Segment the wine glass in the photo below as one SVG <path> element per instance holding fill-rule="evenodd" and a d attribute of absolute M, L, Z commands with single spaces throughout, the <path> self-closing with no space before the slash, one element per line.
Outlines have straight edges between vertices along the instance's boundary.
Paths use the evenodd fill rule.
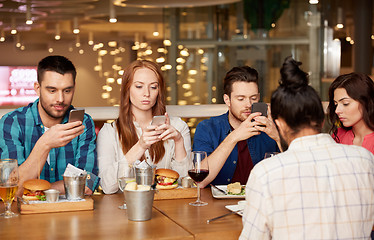
<path fill-rule="evenodd" d="M 279 153 L 280 152 L 266 152 L 264 158 L 264 159 L 272 157 Z"/>
<path fill-rule="evenodd" d="M 5 205 L 5 212 L 1 214 L 0 213 L 0 217 L 8 218 L 12 218 L 13 217 L 18 216 L 18 214 L 12 212 L 11 209 L 11 205 L 14 199 L 16 193 L 18 189 L 18 183 L 19 179 L 18 170 L 18 163 L 16 159 L 0 159 L 0 196 L 2 199 Z"/>
<path fill-rule="evenodd" d="M 194 202 L 189 203 L 190 205 L 195 206 L 204 206 L 208 204 L 209 203 L 203 202 L 200 199 L 200 188 L 199 183 L 203 181 L 208 175 L 209 173 L 209 169 L 207 156 L 206 152 L 200 151 L 194 151 L 191 156 L 192 160 L 192 167 L 193 168 L 188 171 L 188 175 L 197 183 L 197 200 Z M 205 163 L 203 160 L 206 159 Z"/>
<path fill-rule="evenodd" d="M 119 177 L 118 181 L 119 189 L 123 192 L 127 184 L 131 182 L 135 182 L 135 170 L 132 164 L 128 164 L 127 162 L 119 162 L 119 167 L 118 171 L 119 173 Z M 127 209 L 126 202 L 124 199 L 124 204 L 119 206 L 120 209 Z"/>

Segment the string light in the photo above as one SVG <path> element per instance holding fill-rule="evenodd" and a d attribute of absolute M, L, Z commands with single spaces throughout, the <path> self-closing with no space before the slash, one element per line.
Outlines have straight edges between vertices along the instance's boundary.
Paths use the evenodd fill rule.
<path fill-rule="evenodd" d="M 112 23 L 116 23 L 117 21 L 116 15 L 115 8 L 113 1 L 114 0 L 110 0 L 109 3 L 109 22 Z"/>
<path fill-rule="evenodd" d="M 55 28 L 56 28 L 55 31 L 55 40 L 60 40 L 61 39 L 60 28 L 59 24 L 57 22 Z"/>
<path fill-rule="evenodd" d="M 15 19 L 13 16 L 11 19 L 11 26 L 12 30 L 11 28 L 11 34 L 13 35 L 17 34 L 16 25 Z"/>
<path fill-rule="evenodd" d="M 80 30 L 79 29 L 78 23 L 78 19 L 79 18 L 75 17 L 73 19 L 73 33 L 75 34 L 79 34 Z"/>
<path fill-rule="evenodd" d="M 27 0 L 26 9 L 26 24 L 29 25 L 33 24 L 32 16 L 31 11 L 31 6 L 29 2 Z"/>
<path fill-rule="evenodd" d="M 4 42 L 5 40 L 5 33 L 3 29 L 2 29 L 0 33 L 0 42 Z"/>

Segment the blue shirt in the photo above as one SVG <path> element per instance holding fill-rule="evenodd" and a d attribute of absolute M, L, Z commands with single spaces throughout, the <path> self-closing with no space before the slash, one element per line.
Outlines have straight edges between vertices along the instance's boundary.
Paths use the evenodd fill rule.
<path fill-rule="evenodd" d="M 228 112 L 224 114 L 204 120 L 198 124 L 195 132 L 193 144 L 193 151 L 206 151 L 209 156 L 228 135 L 232 131 L 228 119 Z M 279 150 L 277 143 L 266 134 L 262 133 L 259 135 L 253 136 L 247 140 L 248 147 L 252 160 L 254 166 L 263 159 L 266 152 L 278 152 Z M 218 174 L 211 184 L 220 185 L 226 185 L 230 183 L 232 178 L 233 178 L 237 163 L 238 157 L 238 147 L 236 145 Z"/>
<path fill-rule="evenodd" d="M 95 127 L 92 118 L 86 113 L 82 124 L 85 126 L 84 132 L 66 145 L 62 147 L 51 149 L 49 153 L 50 160 L 50 164 L 46 162 L 41 173 L 40 178 L 52 182 L 63 180 L 63 174 L 68 163 L 85 170 L 89 173 L 87 182 L 87 186 L 92 190 L 96 188 L 99 182 L 98 173 L 96 147 L 96 140 Z M 19 166 L 27 159 L 39 138 L 42 136 L 45 130 L 38 111 L 38 107 L 39 98 L 34 102 L 29 104 L 28 106 L 19 108 L 4 115 L 0 120 L 0 158 L 8 158 L 17 159 Z M 65 124 L 68 120 L 69 110 L 74 108 L 71 105 L 61 122 Z"/>

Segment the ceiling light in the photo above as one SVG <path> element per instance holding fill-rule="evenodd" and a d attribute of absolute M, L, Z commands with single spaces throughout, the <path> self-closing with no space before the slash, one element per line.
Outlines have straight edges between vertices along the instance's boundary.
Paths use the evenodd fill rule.
<path fill-rule="evenodd" d="M 159 36 L 158 26 L 157 23 L 155 23 L 154 28 L 153 36 L 157 37 L 158 36 Z"/>
<path fill-rule="evenodd" d="M 31 11 L 31 7 L 30 3 L 27 3 L 26 6 L 26 24 L 29 25 L 33 24 L 32 16 Z"/>
<path fill-rule="evenodd" d="M 94 44 L 93 37 L 93 32 L 89 32 L 88 37 L 88 43 L 89 45 L 93 45 Z"/>
<path fill-rule="evenodd" d="M 55 40 L 60 40 L 61 39 L 60 28 L 59 23 L 56 23 L 55 30 Z"/>
<path fill-rule="evenodd" d="M 75 45 L 78 49 L 81 45 L 80 40 L 80 36 L 78 35 L 76 35 L 76 43 Z"/>
<path fill-rule="evenodd" d="M 171 41 L 167 39 L 166 38 L 163 42 L 164 45 L 167 46 L 171 46 Z"/>
<path fill-rule="evenodd" d="M 117 46 L 117 42 L 115 41 L 109 41 L 108 44 L 109 47 L 113 47 L 113 48 Z"/>
<path fill-rule="evenodd" d="M 346 39 L 347 42 L 350 42 L 352 40 L 351 37 L 347 36 Z"/>
<path fill-rule="evenodd" d="M 0 33 L 0 42 L 4 42 L 5 40 L 5 34 L 3 28 Z"/>
<path fill-rule="evenodd" d="M 84 54 L 84 50 L 82 49 L 81 48 L 78 52 L 80 53 L 78 54 L 82 54 L 80 55 Z"/>
<path fill-rule="evenodd" d="M 106 82 L 109 83 L 114 83 L 115 81 L 115 79 L 111 77 L 109 78 L 107 78 Z"/>
<path fill-rule="evenodd" d="M 338 29 L 342 29 L 344 27 L 343 20 L 343 9 L 342 7 L 338 7 L 337 10 L 337 24 L 336 26 Z"/>
<path fill-rule="evenodd" d="M 49 53 L 53 53 L 54 49 L 51 47 L 49 47 L 48 51 Z"/>
<path fill-rule="evenodd" d="M 79 34 L 80 30 L 79 31 L 78 19 L 79 18 L 75 17 L 73 19 L 73 33 L 75 34 Z"/>
<path fill-rule="evenodd" d="M 115 8 L 113 1 L 114 0 L 110 0 L 109 3 L 109 22 L 112 23 L 116 23 L 117 21 L 116 15 Z"/>
<path fill-rule="evenodd" d="M 157 64 L 158 63 L 162 63 L 165 62 L 165 58 L 164 57 L 160 57 L 156 59 Z"/>
<path fill-rule="evenodd" d="M 318 4 L 319 1 L 317 0 L 309 0 L 309 3 L 312 4 Z"/>
<path fill-rule="evenodd" d="M 17 48 L 21 47 L 21 45 L 20 34 L 17 34 L 16 37 L 16 46 Z"/>
<path fill-rule="evenodd" d="M 169 64 L 167 64 L 163 66 L 166 68 L 164 69 L 168 70 L 172 69 L 172 66 Z"/>
<path fill-rule="evenodd" d="M 16 22 L 14 17 L 12 17 L 11 20 L 11 34 L 13 35 L 17 34 L 16 26 Z"/>

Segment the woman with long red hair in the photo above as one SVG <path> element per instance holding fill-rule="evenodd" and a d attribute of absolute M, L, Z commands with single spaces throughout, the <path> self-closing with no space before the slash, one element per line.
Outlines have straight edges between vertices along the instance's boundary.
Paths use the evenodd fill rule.
<path fill-rule="evenodd" d="M 129 168 L 136 160 L 144 160 L 150 165 L 155 164 L 157 168 L 169 168 L 178 172 L 182 177 L 187 175 L 187 171 L 189 166 L 189 154 L 191 150 L 191 145 L 190 132 L 186 123 L 178 117 L 169 117 L 166 112 L 165 103 L 165 83 L 161 72 L 159 68 L 155 63 L 145 60 L 138 60 L 131 63 L 126 69 L 124 73 L 121 88 L 121 97 L 119 111 L 119 117 L 113 122 L 104 124 L 98 135 L 97 142 L 98 163 L 102 189 L 107 194 L 118 192 L 118 178 L 127 176 Z M 153 116 L 164 115 L 166 119 L 165 123 L 161 125 L 151 125 Z"/>

